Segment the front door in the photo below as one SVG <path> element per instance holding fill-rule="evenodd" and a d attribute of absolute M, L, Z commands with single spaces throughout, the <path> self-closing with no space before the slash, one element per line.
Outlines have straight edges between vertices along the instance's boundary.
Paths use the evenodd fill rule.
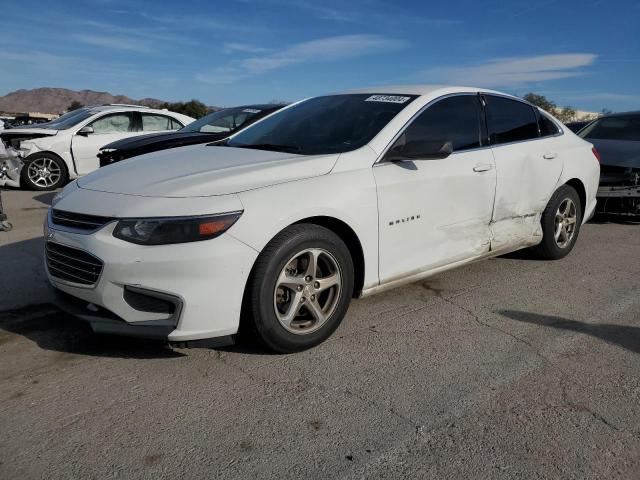
<path fill-rule="evenodd" d="M 99 168 L 99 160 L 97 155 L 100 148 L 112 142 L 131 136 L 136 135 L 136 128 L 134 127 L 133 114 L 125 112 L 120 112 L 105 115 L 86 125 L 93 128 L 93 133 L 83 134 L 76 133 L 72 139 L 72 152 L 78 175 L 84 175 Z"/>
<path fill-rule="evenodd" d="M 452 141 L 454 153 L 443 159 L 377 163 L 373 170 L 377 185 L 379 220 L 379 272 L 381 284 L 406 276 L 480 255 L 489 251 L 491 218 L 496 184 L 496 171 L 491 149 L 484 146 L 481 123 L 482 113 L 478 96 L 469 94 L 447 97 L 438 101 L 427 108 L 409 125 L 392 146 L 413 141 Z"/>

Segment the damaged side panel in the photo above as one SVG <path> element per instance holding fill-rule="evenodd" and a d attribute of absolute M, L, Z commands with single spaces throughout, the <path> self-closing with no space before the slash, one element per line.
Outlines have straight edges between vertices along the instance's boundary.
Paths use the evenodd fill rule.
<path fill-rule="evenodd" d="M 548 201 L 558 184 L 563 169 L 561 140 L 557 139 L 544 139 L 543 141 L 535 140 L 526 143 L 528 148 L 523 148 L 523 143 L 497 146 L 492 148 L 497 170 L 497 180 L 494 207 L 490 228 L 491 232 L 491 249 L 498 251 L 514 245 L 526 245 L 538 243 L 542 235 L 540 217 Z"/>

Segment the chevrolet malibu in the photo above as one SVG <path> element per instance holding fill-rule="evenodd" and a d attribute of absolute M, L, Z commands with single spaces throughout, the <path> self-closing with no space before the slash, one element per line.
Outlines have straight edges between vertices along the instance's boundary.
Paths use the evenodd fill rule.
<path fill-rule="evenodd" d="M 196 145 L 145 155 L 109 166 L 69 184 L 54 200 L 45 225 L 47 274 L 64 307 L 89 322 L 94 331 L 165 339 L 179 345 L 194 343 L 221 345 L 232 343 L 239 330 L 253 333 L 274 351 L 291 352 L 310 348 L 328 338 L 345 317 L 351 298 L 366 296 L 478 260 L 532 246 L 544 259 L 560 259 L 572 251 L 582 225 L 593 214 L 599 177 L 598 155 L 590 144 L 574 135 L 547 113 L 515 97 L 484 89 L 455 87 L 405 86 L 361 90 L 312 98 L 293 104 L 217 145 Z"/>

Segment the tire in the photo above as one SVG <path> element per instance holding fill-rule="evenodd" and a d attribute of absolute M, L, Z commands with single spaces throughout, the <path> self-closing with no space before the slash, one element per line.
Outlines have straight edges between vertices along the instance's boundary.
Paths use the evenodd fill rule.
<path fill-rule="evenodd" d="M 342 240 L 330 230 L 320 226 L 309 224 L 299 224 L 288 227 L 277 235 L 263 250 L 256 261 L 245 292 L 243 310 L 243 322 L 268 348 L 281 353 L 290 353 L 305 350 L 315 346 L 327 339 L 335 330 L 346 315 L 353 291 L 354 279 L 354 267 L 348 248 Z M 311 259 L 315 259 L 316 268 L 310 269 Z"/>
<path fill-rule="evenodd" d="M 21 173 L 21 186 L 32 190 L 41 191 L 47 191 L 54 190 L 61 187 L 66 183 L 68 176 L 68 172 L 65 162 L 56 155 L 49 153 L 37 153 L 30 156 L 25 160 Z"/>
<path fill-rule="evenodd" d="M 575 189 L 568 185 L 563 185 L 555 191 L 541 217 L 543 236 L 542 242 L 533 249 L 537 255 L 544 259 L 555 260 L 563 258 L 573 249 L 579 233 L 582 220 L 582 208 L 579 197 Z"/>

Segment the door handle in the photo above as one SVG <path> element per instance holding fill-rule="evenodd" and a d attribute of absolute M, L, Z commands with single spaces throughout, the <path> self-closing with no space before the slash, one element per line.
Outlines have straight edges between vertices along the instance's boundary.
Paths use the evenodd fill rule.
<path fill-rule="evenodd" d="M 543 156 L 543 158 L 549 160 L 553 159 L 557 157 L 557 153 L 553 152 L 549 152 L 551 153 L 545 153 Z"/>
<path fill-rule="evenodd" d="M 473 166 L 473 171 L 476 172 L 485 172 L 493 169 L 494 167 L 494 165 L 490 164 L 482 164 L 474 167 Z"/>

